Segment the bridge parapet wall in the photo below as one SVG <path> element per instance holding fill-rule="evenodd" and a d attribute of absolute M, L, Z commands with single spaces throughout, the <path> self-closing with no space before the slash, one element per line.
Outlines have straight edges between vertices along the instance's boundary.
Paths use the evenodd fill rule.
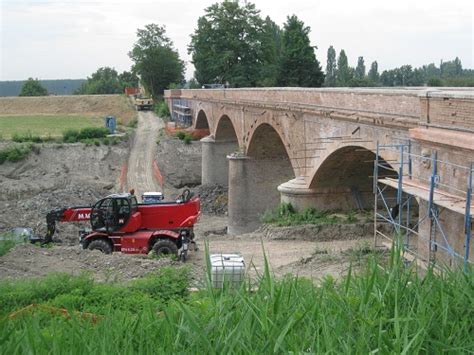
<path fill-rule="evenodd" d="M 253 102 L 263 104 L 275 103 L 284 104 L 295 104 L 323 106 L 329 108 L 342 108 L 355 110 L 390 113 L 400 115 L 420 117 L 420 107 L 418 95 L 419 91 L 413 90 L 358 89 L 333 89 L 327 88 L 323 89 L 301 88 L 246 88 L 244 89 L 212 89 L 204 90 L 200 89 L 192 90 L 173 90 L 165 92 L 165 97 L 179 97 L 195 100 L 208 100 L 221 102 L 224 101 L 248 103 Z"/>
<path fill-rule="evenodd" d="M 247 107 L 257 107 L 276 110 L 312 113 L 323 117 L 347 120 L 355 120 L 368 124 L 402 127 L 406 129 L 418 126 L 432 126 L 440 128 L 464 130 L 474 132 L 474 91 L 461 88 L 445 88 L 441 89 L 431 88 L 395 89 L 387 88 L 255 88 L 245 88 L 241 89 L 217 89 L 171 90 L 165 91 L 165 99 L 180 98 L 187 99 L 195 104 L 202 103 L 209 105 L 222 104 Z M 219 118 L 209 117 L 211 121 Z"/>
<path fill-rule="evenodd" d="M 425 95 L 420 94 L 422 113 L 421 111 L 422 121 L 428 126 L 440 128 L 462 130 L 468 131 L 474 134 L 474 90 L 468 91 L 456 91 L 427 91 Z"/>

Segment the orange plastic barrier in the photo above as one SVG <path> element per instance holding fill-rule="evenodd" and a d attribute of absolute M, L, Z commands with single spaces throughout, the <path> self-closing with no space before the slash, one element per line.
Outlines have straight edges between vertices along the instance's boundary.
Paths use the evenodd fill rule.
<path fill-rule="evenodd" d="M 155 159 L 152 164 L 154 173 L 154 176 L 160 185 L 161 187 L 161 189 L 163 189 L 164 181 L 163 177 L 156 161 Z"/>
<path fill-rule="evenodd" d="M 207 136 L 210 134 L 210 130 L 206 128 L 207 129 L 192 129 L 191 127 L 185 128 L 183 128 L 177 127 L 172 124 L 168 123 L 165 128 L 166 133 L 169 135 L 175 135 L 176 133 L 181 131 L 189 134 L 194 138 L 192 139 L 198 140 Z"/>
<path fill-rule="evenodd" d="M 71 319 L 71 315 L 67 309 L 63 308 L 58 308 L 50 306 L 37 304 L 31 304 L 15 312 L 10 313 L 8 317 L 9 319 L 13 319 L 24 314 L 31 312 L 37 309 L 47 312 L 51 314 L 56 314 L 65 316 L 67 319 Z M 95 314 L 85 312 L 73 311 L 73 314 L 85 320 L 89 320 L 93 323 L 95 323 L 103 317 L 98 316 Z"/>
<path fill-rule="evenodd" d="M 120 187 L 121 191 L 125 191 L 126 182 L 127 168 L 127 162 L 125 162 L 122 164 L 121 173 L 119 179 Z"/>

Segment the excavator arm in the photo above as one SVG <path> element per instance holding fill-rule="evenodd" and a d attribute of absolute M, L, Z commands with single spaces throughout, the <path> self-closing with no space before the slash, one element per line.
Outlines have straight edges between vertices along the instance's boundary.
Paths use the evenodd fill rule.
<path fill-rule="evenodd" d="M 56 208 L 47 213 L 46 217 L 47 229 L 46 235 L 44 239 L 40 239 L 42 243 L 50 243 L 54 234 L 56 230 L 56 222 L 71 222 L 86 221 L 90 220 L 90 215 L 92 207 L 88 206 L 84 207 L 76 207 L 60 208 Z"/>

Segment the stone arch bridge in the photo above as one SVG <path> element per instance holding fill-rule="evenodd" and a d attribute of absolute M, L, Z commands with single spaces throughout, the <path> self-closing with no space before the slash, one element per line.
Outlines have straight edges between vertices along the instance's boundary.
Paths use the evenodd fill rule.
<path fill-rule="evenodd" d="M 346 210 L 357 208 L 374 208 L 373 178 L 377 145 L 396 145 L 409 140 L 413 143 L 413 149 L 421 155 L 436 151 L 449 157 L 454 163 L 466 164 L 474 160 L 474 95 L 472 91 L 457 89 L 440 90 L 423 88 L 415 89 L 328 89 L 282 88 L 253 88 L 249 89 L 167 90 L 165 96 L 173 115 L 191 115 L 193 129 L 202 133 L 202 178 L 203 184 L 220 184 L 229 186 L 229 233 L 241 233 L 256 229 L 263 211 L 278 205 L 280 201 L 290 202 L 298 209 L 309 207 Z M 379 157 L 390 166 L 399 159 L 396 149 L 379 151 Z M 420 164 L 413 167 L 423 174 L 424 167 Z M 389 169 L 383 173 L 389 176 L 397 173 Z"/>

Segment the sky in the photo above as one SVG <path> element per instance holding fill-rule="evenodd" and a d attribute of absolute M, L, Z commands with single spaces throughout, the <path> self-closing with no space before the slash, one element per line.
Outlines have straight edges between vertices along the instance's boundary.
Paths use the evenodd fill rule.
<path fill-rule="evenodd" d="M 0 0 L 0 80 L 22 80 L 32 77 L 40 79 L 70 79 L 85 78 L 103 66 L 113 67 L 118 71 L 130 70 L 132 63 L 127 55 L 136 40 L 136 30 L 150 23 L 164 25 L 181 57 L 186 63 L 186 79 L 192 78 L 194 70 L 187 48 L 200 16 L 205 15 L 205 8 L 218 1 L 215 0 L 46 0 Z M 346 51 L 350 65 L 356 66 L 358 57 L 363 56 L 368 69 L 372 61 L 377 60 L 380 71 L 408 64 L 415 67 L 434 62 L 439 66 L 440 60 L 452 60 L 457 56 L 461 59 L 464 68 L 474 68 L 474 0 L 319 0 L 251 0 L 261 12 L 262 17 L 270 16 L 276 23 L 282 26 L 288 15 L 296 14 L 311 29 L 310 38 L 313 46 L 317 46 L 316 56 L 325 69 L 327 48 L 332 44 L 338 53 L 342 48 Z"/>

